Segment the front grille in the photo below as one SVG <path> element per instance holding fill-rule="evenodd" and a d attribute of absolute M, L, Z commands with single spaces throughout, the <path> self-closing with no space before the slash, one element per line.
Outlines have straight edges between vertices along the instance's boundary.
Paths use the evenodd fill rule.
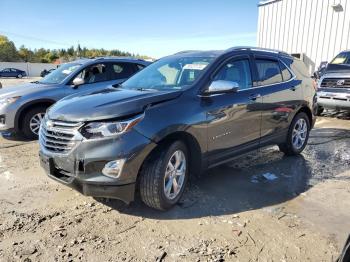
<path fill-rule="evenodd" d="M 321 87 L 328 88 L 350 88 L 350 78 L 324 78 L 321 83 Z"/>
<path fill-rule="evenodd" d="M 67 122 L 63 121 L 49 120 L 45 119 L 40 129 L 39 139 L 40 145 L 48 151 L 55 153 L 64 154 L 68 154 L 82 138 L 78 130 L 83 124 L 79 122 Z"/>

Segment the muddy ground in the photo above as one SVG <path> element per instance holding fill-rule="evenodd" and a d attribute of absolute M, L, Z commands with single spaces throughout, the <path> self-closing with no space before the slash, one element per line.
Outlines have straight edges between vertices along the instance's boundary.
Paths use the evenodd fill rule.
<path fill-rule="evenodd" d="M 80 195 L 74 191 L 49 179 L 39 166 L 37 142 L 22 141 L 12 137 L 0 138 L 0 261 L 334 261 L 350 231 L 350 117 L 329 114 L 319 119 L 310 137 L 309 145 L 300 157 L 284 157 L 276 147 L 268 148 L 241 158 L 228 165 L 212 169 L 199 180 L 190 184 L 180 204 L 168 212 L 160 212 L 149 209 L 139 201 L 127 206 L 115 200 L 98 200 Z M 273 174 L 276 178 L 272 180 L 264 179 L 264 174 Z"/>

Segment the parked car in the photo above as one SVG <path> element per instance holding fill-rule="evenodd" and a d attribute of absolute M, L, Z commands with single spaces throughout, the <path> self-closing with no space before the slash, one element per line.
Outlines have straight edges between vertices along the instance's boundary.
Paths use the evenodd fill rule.
<path fill-rule="evenodd" d="M 49 70 L 44 69 L 40 74 L 41 77 L 44 77 L 48 74 L 54 71 L 55 69 L 54 67 L 53 69 L 49 69 Z"/>
<path fill-rule="evenodd" d="M 326 70 L 328 63 L 327 61 L 322 61 L 319 66 L 317 70 L 316 72 L 315 70 L 314 77 L 316 79 L 320 79 L 324 74 Z"/>
<path fill-rule="evenodd" d="M 27 76 L 26 72 L 25 71 L 13 68 L 6 68 L 0 71 L 0 77 L 12 77 L 21 78 Z"/>
<path fill-rule="evenodd" d="M 261 49 L 243 48 L 234 48 L 224 51 L 193 51 L 183 52 L 158 60 L 117 87 L 111 87 L 101 91 L 82 94 L 63 99 L 49 109 L 41 126 L 39 139 L 41 164 L 51 178 L 73 188 L 86 195 L 120 199 L 126 202 L 133 201 L 136 188 L 140 191 L 141 199 L 149 206 L 156 209 L 165 210 L 176 204 L 182 196 L 189 177 L 205 169 L 219 165 L 259 147 L 277 144 L 282 152 L 288 155 L 296 155 L 303 151 L 308 141 L 309 133 L 315 122 L 314 107 L 316 100 L 315 88 L 304 64 L 286 53 Z"/>
<path fill-rule="evenodd" d="M 317 111 L 320 115 L 325 109 L 346 110 L 350 110 L 350 50 L 348 51 L 344 51 L 339 54 L 328 64 L 324 73 L 319 81 L 318 92 L 318 109 Z"/>
<path fill-rule="evenodd" d="M 32 139 L 37 138 L 41 121 L 45 114 L 47 108 L 63 97 L 85 91 L 91 91 L 95 92 L 104 88 L 109 85 L 120 84 L 132 75 L 147 66 L 150 63 L 143 60 L 128 58 L 97 58 L 95 59 L 84 59 L 61 65 L 60 67 L 40 80 L 27 84 L 15 87 L 0 90 L 0 130 L 14 130 L 21 133 L 26 137 Z"/>

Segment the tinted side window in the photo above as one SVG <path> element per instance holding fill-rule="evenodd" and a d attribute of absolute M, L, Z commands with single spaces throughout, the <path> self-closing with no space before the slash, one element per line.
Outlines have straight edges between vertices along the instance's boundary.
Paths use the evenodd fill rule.
<path fill-rule="evenodd" d="M 114 80 L 129 78 L 130 76 L 134 74 L 132 64 L 128 63 L 113 63 L 111 67 L 111 79 Z"/>
<path fill-rule="evenodd" d="M 105 64 L 97 64 L 90 66 L 81 71 L 77 76 L 78 77 L 83 79 L 84 80 L 84 84 L 89 84 L 98 82 L 107 81 L 107 77 L 106 66 Z"/>
<path fill-rule="evenodd" d="M 280 63 L 280 66 L 282 74 L 283 81 L 287 81 L 291 79 L 292 78 L 292 74 L 291 73 L 286 66 L 282 63 Z"/>
<path fill-rule="evenodd" d="M 250 69 L 249 60 L 247 59 L 242 59 L 240 60 L 233 60 L 224 65 L 219 71 L 214 78 L 214 80 L 223 80 L 230 81 L 238 83 L 239 87 L 239 90 L 243 90 L 252 87 L 251 71 Z"/>
<path fill-rule="evenodd" d="M 256 59 L 256 64 L 258 72 L 259 81 L 259 85 L 269 85 L 277 83 L 284 82 L 283 81 L 279 65 L 279 62 L 274 60 Z"/>
<path fill-rule="evenodd" d="M 136 64 L 136 72 L 141 70 L 145 68 L 145 66 L 144 65 Z"/>

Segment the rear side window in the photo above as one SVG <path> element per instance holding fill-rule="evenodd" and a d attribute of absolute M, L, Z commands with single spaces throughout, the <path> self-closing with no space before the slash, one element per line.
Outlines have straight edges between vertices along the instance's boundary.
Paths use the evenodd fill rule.
<path fill-rule="evenodd" d="M 135 73 L 134 72 L 132 65 L 133 64 L 127 63 L 114 63 L 112 64 L 111 73 L 111 79 L 113 80 L 124 79 L 128 78 Z"/>
<path fill-rule="evenodd" d="M 282 74 L 283 81 L 287 81 L 291 79 L 292 77 L 292 75 L 288 68 L 282 63 L 280 63 L 280 66 Z"/>
<path fill-rule="evenodd" d="M 277 83 L 283 82 L 282 76 L 280 68 L 279 63 L 277 60 L 257 59 L 255 59 L 258 72 L 259 81 L 259 85 L 269 85 Z"/>
<path fill-rule="evenodd" d="M 145 66 L 143 65 L 137 64 L 135 65 L 136 67 L 136 72 L 137 72 L 145 68 Z"/>

